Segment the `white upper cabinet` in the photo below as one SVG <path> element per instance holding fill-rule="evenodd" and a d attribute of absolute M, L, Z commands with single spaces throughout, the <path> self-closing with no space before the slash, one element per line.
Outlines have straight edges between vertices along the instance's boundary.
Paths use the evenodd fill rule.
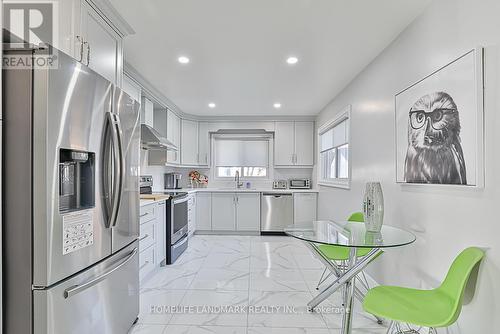
<path fill-rule="evenodd" d="M 210 139 L 209 130 L 209 126 L 208 122 L 199 122 L 198 129 L 198 165 L 203 166 L 209 166 Z"/>
<path fill-rule="evenodd" d="M 123 53 L 123 37 L 134 33 L 133 29 L 128 25 L 107 0 L 55 0 L 58 4 L 59 16 L 59 26 L 56 46 L 61 50 L 89 67 L 121 88 L 122 83 Z"/>
<path fill-rule="evenodd" d="M 294 122 L 276 122 L 275 133 L 274 164 L 278 166 L 288 166 L 294 164 L 294 156 L 295 152 L 294 141 Z"/>
<path fill-rule="evenodd" d="M 175 113 L 168 109 L 167 114 L 167 131 L 166 135 L 167 139 L 175 145 L 178 149 L 178 151 L 167 151 L 167 162 L 171 164 L 181 164 L 181 119 Z"/>
<path fill-rule="evenodd" d="M 193 166 L 198 165 L 198 122 L 194 121 L 188 120 L 183 119 L 181 122 L 182 126 L 181 133 L 181 159 L 182 165 L 186 165 Z"/>
<path fill-rule="evenodd" d="M 275 136 L 274 159 L 274 166 L 312 166 L 314 163 L 314 123 L 309 121 L 284 121 L 284 122 L 275 122 Z"/>
<path fill-rule="evenodd" d="M 123 76 L 122 86 L 122 90 L 124 91 L 134 99 L 140 103 L 141 103 L 141 98 L 142 90 L 140 85 L 127 75 Z"/>
<path fill-rule="evenodd" d="M 314 122 L 300 122 L 295 122 L 294 132 L 295 136 L 295 165 L 302 166 L 312 166 L 314 163 Z"/>
<path fill-rule="evenodd" d="M 83 38 L 83 57 L 82 62 L 101 75 L 118 86 L 121 86 L 122 75 L 123 55 L 122 38 L 101 16 L 89 3 L 83 0 L 81 11 L 81 35 Z"/>

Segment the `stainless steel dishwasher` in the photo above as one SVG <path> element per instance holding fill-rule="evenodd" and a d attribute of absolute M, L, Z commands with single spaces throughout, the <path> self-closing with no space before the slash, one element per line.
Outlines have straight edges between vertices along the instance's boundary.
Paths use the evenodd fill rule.
<path fill-rule="evenodd" d="M 270 233 L 283 233 L 285 227 L 293 224 L 293 198 L 292 193 L 263 193 L 261 199 L 261 231 L 263 234 Z"/>

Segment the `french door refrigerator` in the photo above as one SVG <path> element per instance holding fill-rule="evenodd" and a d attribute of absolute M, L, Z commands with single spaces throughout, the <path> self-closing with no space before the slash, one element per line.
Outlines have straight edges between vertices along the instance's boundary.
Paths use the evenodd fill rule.
<path fill-rule="evenodd" d="M 126 94 L 82 64 L 59 51 L 57 68 L 3 69 L 3 154 L 4 262 L 3 267 L 4 333 L 63 334 L 97 333 L 118 334 L 126 333 L 138 316 L 139 304 L 138 253 L 139 217 L 139 186 L 140 136 L 139 105 Z M 29 57 L 37 57 L 38 49 L 23 50 Z"/>

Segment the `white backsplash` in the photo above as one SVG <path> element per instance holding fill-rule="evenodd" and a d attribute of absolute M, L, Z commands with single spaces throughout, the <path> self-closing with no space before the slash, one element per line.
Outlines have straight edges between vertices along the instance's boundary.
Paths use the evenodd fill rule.
<path fill-rule="evenodd" d="M 208 188 L 223 188 L 232 187 L 234 184 L 234 180 L 226 181 L 214 181 L 212 177 L 210 168 L 191 168 L 177 167 L 155 166 L 149 166 L 147 159 L 147 151 L 141 150 L 141 158 L 140 175 L 153 175 L 153 191 L 162 191 L 164 188 L 164 173 L 175 172 L 182 174 L 181 185 L 184 188 L 188 188 L 190 183 L 188 175 L 190 171 L 195 170 L 199 171 L 200 173 L 208 176 L 209 180 Z M 312 179 L 313 168 L 307 168 L 303 169 L 297 168 L 281 168 L 272 170 L 272 178 L 264 180 L 255 181 L 251 181 L 251 188 L 272 188 L 272 181 L 276 179 L 282 179 L 287 180 L 291 178 L 307 178 Z M 247 181 L 243 181 L 245 184 Z"/>

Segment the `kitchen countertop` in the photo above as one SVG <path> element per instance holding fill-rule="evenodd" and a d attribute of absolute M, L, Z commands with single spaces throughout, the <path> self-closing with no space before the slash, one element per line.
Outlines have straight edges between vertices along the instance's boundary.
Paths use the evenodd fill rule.
<path fill-rule="evenodd" d="M 258 188 L 249 188 L 251 189 L 242 188 L 236 189 L 238 188 L 186 188 L 179 191 L 184 191 L 189 193 L 202 192 L 247 192 L 270 193 L 316 193 L 319 191 L 315 189 L 280 189 Z"/>
<path fill-rule="evenodd" d="M 238 189 L 234 188 L 183 188 L 174 190 L 180 192 L 185 192 L 189 194 L 200 192 L 228 192 L 235 193 L 233 192 L 250 193 L 318 193 L 318 189 L 280 189 L 258 188 L 249 189 L 243 188 Z M 164 201 L 168 198 L 153 200 L 155 199 L 140 199 L 140 206 L 143 206 Z M 169 190 L 153 190 L 153 195 L 161 193 Z"/>

